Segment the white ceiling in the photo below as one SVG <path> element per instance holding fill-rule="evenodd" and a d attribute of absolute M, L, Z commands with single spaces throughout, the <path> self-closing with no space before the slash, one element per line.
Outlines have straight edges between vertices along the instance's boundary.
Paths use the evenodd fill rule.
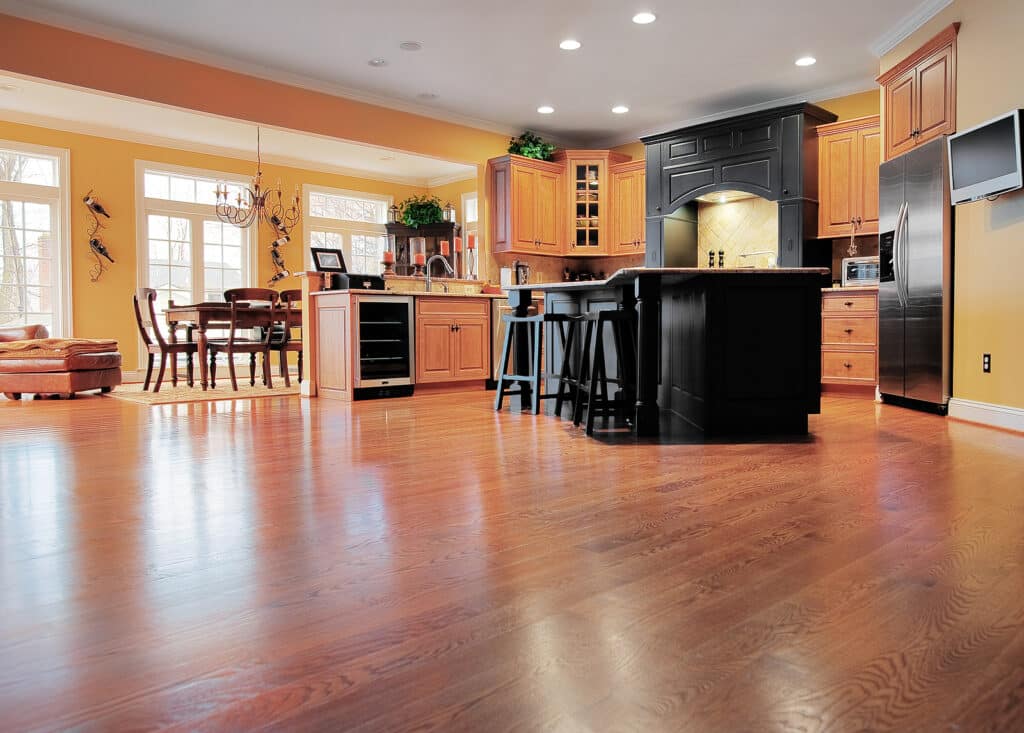
<path fill-rule="evenodd" d="M 870 89 L 879 66 L 871 45 L 893 38 L 893 33 L 946 5 L 950 0 L 713 0 L 432 0 L 289 0 L 134 2 L 113 0 L 0 0 L 0 10 L 184 57 L 436 116 L 452 115 L 504 132 L 531 128 L 577 144 L 621 142 L 686 121 L 780 100 L 819 99 Z M 630 21 L 637 10 L 653 10 L 658 22 L 643 27 Z M 561 51 L 557 43 L 570 36 L 584 44 L 579 51 Z M 817 66 L 797 68 L 793 60 L 808 53 L 818 58 Z M 402 41 L 421 41 L 421 52 L 399 50 Z M 544 103 L 556 107 L 555 115 L 540 116 L 535 109 Z M 613 115 L 609 109 L 617 103 L 630 106 L 628 115 Z M 376 56 L 388 60 L 388 65 L 372 69 L 367 62 Z M 425 92 L 440 95 L 430 102 L 417 97 Z"/>
<path fill-rule="evenodd" d="M 245 159 L 254 159 L 256 152 L 256 126 L 250 123 L 8 75 L 0 75 L 0 118 L 15 121 L 151 144 L 161 145 Z M 261 147 L 264 160 L 309 169 L 423 186 L 476 177 L 476 167 L 294 131 L 261 127 Z"/>

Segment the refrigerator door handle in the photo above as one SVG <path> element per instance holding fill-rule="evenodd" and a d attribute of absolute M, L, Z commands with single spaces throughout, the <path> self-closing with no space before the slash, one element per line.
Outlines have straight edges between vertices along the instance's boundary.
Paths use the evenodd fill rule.
<path fill-rule="evenodd" d="M 904 299 L 903 291 L 902 278 L 903 261 L 902 254 L 902 245 L 903 233 L 907 203 L 903 202 L 900 207 L 897 218 L 897 222 L 893 239 L 893 273 L 895 282 L 897 298 L 902 309 L 907 305 Z"/>
<path fill-rule="evenodd" d="M 900 249 L 900 253 L 902 258 L 901 269 L 901 281 L 903 293 L 904 308 L 908 308 L 910 304 L 908 273 L 909 269 L 909 212 L 910 206 L 909 201 L 904 203 L 905 207 L 903 221 L 903 232 Z"/>

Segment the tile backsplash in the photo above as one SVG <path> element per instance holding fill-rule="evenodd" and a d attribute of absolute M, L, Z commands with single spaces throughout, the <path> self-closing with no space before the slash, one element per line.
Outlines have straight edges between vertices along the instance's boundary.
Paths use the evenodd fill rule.
<path fill-rule="evenodd" d="M 778 203 L 754 197 L 723 203 L 699 202 L 697 220 L 698 248 L 698 268 L 708 268 L 708 250 L 714 250 L 717 266 L 718 250 L 724 250 L 724 267 L 767 267 L 775 261 L 768 254 L 741 258 L 740 254 L 769 250 L 778 255 Z"/>

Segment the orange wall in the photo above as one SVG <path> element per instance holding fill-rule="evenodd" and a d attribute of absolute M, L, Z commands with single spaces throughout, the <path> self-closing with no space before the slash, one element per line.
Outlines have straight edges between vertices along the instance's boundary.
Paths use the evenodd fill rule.
<path fill-rule="evenodd" d="M 481 193 L 481 230 L 486 236 L 485 161 L 507 151 L 508 135 L 395 110 L 193 62 L 2 14 L 3 41 L 0 45 L 0 68 L 14 73 L 208 113 L 425 155 L 478 166 L 477 190 Z M 484 256 L 480 263 L 483 270 L 489 269 L 489 257 Z"/>
<path fill-rule="evenodd" d="M 1024 409 L 1024 326 L 1024 300 L 1020 284 L 1024 275 L 1024 192 L 1016 192 L 993 201 L 982 201 L 955 207 L 954 306 L 954 359 L 953 392 L 957 398 Z M 957 128 L 963 130 L 1024 104 L 1024 45 L 1021 41 L 1021 31 L 1024 27 L 1024 4 L 1018 0 L 956 0 L 881 60 L 880 73 L 888 70 L 952 22 L 962 22 L 957 42 Z M 992 354 L 992 373 L 984 374 L 981 368 L 983 352 Z"/>
<path fill-rule="evenodd" d="M 171 149 L 0 121 L 0 139 L 68 149 L 70 153 L 71 239 L 73 326 L 75 336 L 116 338 L 121 345 L 125 370 L 137 367 L 137 332 L 131 307 L 131 297 L 137 285 L 135 160 L 143 160 L 214 171 L 252 176 L 255 162 Z M 411 195 L 426 193 L 425 188 L 304 170 L 263 163 L 264 175 L 271 183 L 281 179 L 283 190 L 289 192 L 305 183 L 393 196 L 397 202 Z M 91 188 L 112 216 L 102 236 L 116 261 L 97 283 L 90 282 L 89 271 L 95 261 L 89 252 L 86 236 L 91 219 L 81 200 Z M 273 273 L 268 249 L 273 237 L 267 226 L 259 229 L 257 285 L 263 286 Z M 304 270 L 304 234 L 301 224 L 292 231 L 292 240 L 283 250 L 288 268 L 296 272 Z M 278 289 L 301 287 L 297 279 L 289 278 L 277 284 Z"/>

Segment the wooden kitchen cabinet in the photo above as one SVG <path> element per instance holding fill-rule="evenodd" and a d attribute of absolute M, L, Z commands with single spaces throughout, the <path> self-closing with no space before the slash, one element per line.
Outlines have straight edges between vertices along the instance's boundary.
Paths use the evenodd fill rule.
<path fill-rule="evenodd" d="M 884 91 L 885 161 L 939 136 L 956 132 L 956 39 L 960 23 L 953 23 L 912 54 L 877 79 Z"/>
<path fill-rule="evenodd" d="M 646 160 L 636 160 L 611 166 L 611 183 L 612 205 L 611 215 L 613 236 L 609 254 L 624 255 L 643 253 L 645 249 L 646 239 L 645 212 Z"/>
<path fill-rule="evenodd" d="M 819 174 L 819 208 L 818 237 L 823 238 L 878 234 L 878 187 L 881 150 L 880 120 L 877 115 L 852 120 L 824 125 L 817 127 L 819 150 L 818 156 Z"/>
<path fill-rule="evenodd" d="M 418 297 L 416 301 L 416 383 L 421 384 L 483 380 L 488 378 L 490 369 L 490 301 L 482 298 Z"/>
<path fill-rule="evenodd" d="M 537 160 L 515 155 L 508 155 L 488 161 L 488 182 L 491 211 L 491 241 L 494 252 L 558 255 L 562 253 L 564 169 L 563 164 Z"/>
<path fill-rule="evenodd" d="M 566 209 L 568 213 L 565 254 L 571 256 L 612 254 L 614 237 L 612 215 L 612 193 L 610 185 L 610 166 L 630 160 L 627 156 L 608 150 L 563 150 L 556 153 L 554 160 L 565 165 L 567 187 L 564 192 Z"/>
<path fill-rule="evenodd" d="M 822 345 L 821 380 L 823 384 L 835 384 L 873 386 L 877 384 L 878 364 L 877 346 L 878 326 L 878 308 L 877 289 L 833 289 L 824 291 L 822 296 L 821 341 Z"/>

